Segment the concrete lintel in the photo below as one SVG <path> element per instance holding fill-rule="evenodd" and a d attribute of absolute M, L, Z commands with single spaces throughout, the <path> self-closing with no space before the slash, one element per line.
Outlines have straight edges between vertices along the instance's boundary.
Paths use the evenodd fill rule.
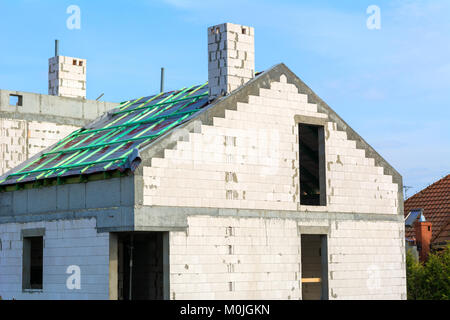
<path fill-rule="evenodd" d="M 187 220 L 188 213 L 184 209 L 186 208 L 174 207 L 165 207 L 143 206 L 137 206 L 134 211 L 134 227 L 136 231 L 175 231 L 184 230 L 188 227 Z"/>
<path fill-rule="evenodd" d="M 26 237 L 40 237 L 45 235 L 45 228 L 33 228 L 31 229 L 22 229 L 21 232 L 21 237 L 22 239 Z"/>
<path fill-rule="evenodd" d="M 330 233 L 330 227 L 328 226 L 298 226 L 298 231 L 300 235 L 305 234 L 322 235 L 326 235 Z"/>
<path fill-rule="evenodd" d="M 327 119 L 314 117 L 299 115 L 295 115 L 294 118 L 295 123 L 298 124 L 300 123 L 304 124 L 321 126 L 325 126 L 328 120 Z"/>
<path fill-rule="evenodd" d="M 152 226 L 148 226 L 142 227 L 136 226 L 134 229 L 134 231 L 156 232 L 162 232 L 175 231 L 173 232 L 180 231 L 185 231 L 187 228 L 187 226 L 183 227 L 172 227 L 170 226 L 166 227 Z"/>

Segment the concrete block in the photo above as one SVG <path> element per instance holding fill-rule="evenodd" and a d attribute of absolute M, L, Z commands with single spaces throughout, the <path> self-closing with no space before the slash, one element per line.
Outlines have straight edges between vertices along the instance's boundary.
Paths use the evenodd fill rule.
<path fill-rule="evenodd" d="M 28 213 L 47 212 L 52 212 L 56 211 L 57 207 L 56 202 L 57 204 L 56 197 L 56 187 L 48 187 L 44 188 L 37 188 L 28 190 Z"/>
<path fill-rule="evenodd" d="M 5 215 L 5 216 L 8 215 L 12 214 L 13 204 L 13 193 L 11 192 L 7 192 L 9 193 L 4 193 L 0 194 L 0 216 Z"/>
<path fill-rule="evenodd" d="M 86 208 L 104 208 L 116 206 L 120 206 L 121 192 L 121 186 L 120 179 L 106 179 L 108 180 L 93 181 L 86 184 Z"/>
<path fill-rule="evenodd" d="M 21 191 L 17 191 L 13 192 L 13 212 L 16 214 L 26 214 L 28 211 L 28 194 L 27 190 L 19 190 Z"/>
<path fill-rule="evenodd" d="M 72 184 L 68 185 L 69 187 L 69 207 L 73 209 L 81 209 L 86 208 L 86 184 L 82 183 L 80 184 Z"/>

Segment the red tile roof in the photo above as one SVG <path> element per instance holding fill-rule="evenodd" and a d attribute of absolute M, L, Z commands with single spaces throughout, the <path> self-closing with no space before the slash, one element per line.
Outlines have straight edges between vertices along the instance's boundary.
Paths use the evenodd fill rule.
<path fill-rule="evenodd" d="M 437 244 L 446 242 L 450 240 L 450 223 L 447 223 L 445 227 L 444 226 L 436 237 L 434 241 Z"/>
<path fill-rule="evenodd" d="M 432 222 L 432 244 L 450 240 L 449 228 L 450 218 L 450 174 L 407 199 L 404 204 L 404 210 L 405 218 L 411 210 L 418 209 L 423 209 L 423 213 L 427 221 Z M 405 228 L 405 237 L 415 239 L 415 235 L 414 228 Z"/>

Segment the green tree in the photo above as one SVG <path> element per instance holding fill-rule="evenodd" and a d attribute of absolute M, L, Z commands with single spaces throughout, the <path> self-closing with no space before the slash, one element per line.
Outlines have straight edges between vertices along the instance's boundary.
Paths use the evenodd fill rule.
<path fill-rule="evenodd" d="M 409 250 L 406 255 L 407 293 L 408 299 L 413 300 L 450 300 L 450 245 L 448 245 L 443 251 L 430 254 L 426 263 L 422 264 L 418 262 Z"/>

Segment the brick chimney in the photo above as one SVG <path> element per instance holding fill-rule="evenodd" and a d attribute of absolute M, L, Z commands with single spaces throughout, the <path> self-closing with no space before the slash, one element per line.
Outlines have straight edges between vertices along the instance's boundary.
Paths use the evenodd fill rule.
<path fill-rule="evenodd" d="M 220 96 L 228 94 L 254 77 L 255 70 L 254 39 L 254 28 L 246 26 L 229 23 L 219 24 L 208 28 L 208 72 L 209 96 L 211 100 Z"/>
<path fill-rule="evenodd" d="M 48 94 L 51 95 L 86 99 L 86 59 L 82 59 L 74 57 L 60 56 L 58 50 L 58 39 L 55 42 L 55 56 L 49 59 L 49 67 L 48 80 L 49 78 Z"/>
<path fill-rule="evenodd" d="M 419 252 L 419 261 L 423 262 L 426 261 L 430 251 L 432 232 L 432 223 L 425 221 L 425 216 L 421 215 L 420 219 L 416 220 L 415 225 L 414 223 L 415 230 L 416 242 L 417 248 Z"/>

